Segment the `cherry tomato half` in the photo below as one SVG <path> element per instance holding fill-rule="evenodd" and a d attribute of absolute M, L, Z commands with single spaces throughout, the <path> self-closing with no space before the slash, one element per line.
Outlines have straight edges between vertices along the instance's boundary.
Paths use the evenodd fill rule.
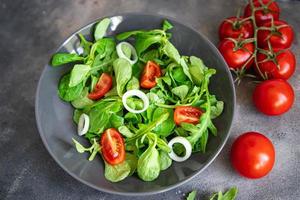
<path fill-rule="evenodd" d="M 199 122 L 199 120 L 203 112 L 198 108 L 197 107 L 189 106 L 179 106 L 175 108 L 174 115 L 174 120 L 177 125 L 180 125 L 180 123 L 185 122 L 185 123 L 198 124 Z"/>
<path fill-rule="evenodd" d="M 236 45 L 232 40 L 228 39 L 223 39 L 220 43 L 218 48 L 227 63 L 230 68 L 235 69 L 240 69 L 245 65 L 246 68 L 249 68 L 252 64 L 253 63 L 253 59 L 251 58 L 254 51 L 254 44 L 252 43 L 248 43 L 242 44 L 241 47 L 237 47 L 237 45 L 240 45 L 240 42 Z"/>
<path fill-rule="evenodd" d="M 271 79 L 273 80 L 268 80 L 263 82 L 256 86 L 256 87 L 253 94 L 253 101 L 257 109 L 263 113 L 267 115 L 280 115 L 286 112 L 290 109 L 293 104 L 294 100 L 294 93 L 293 89 L 289 83 L 284 80 L 280 79 Z"/>
<path fill-rule="evenodd" d="M 257 36 L 258 42 L 258 46 L 262 48 L 268 48 L 268 40 L 273 48 L 280 49 L 285 49 L 290 47 L 293 41 L 294 37 L 294 33 L 292 27 L 285 22 L 281 21 L 277 20 L 279 21 L 274 21 L 274 26 L 275 24 L 274 30 L 258 30 Z M 271 22 L 268 22 L 262 25 L 265 27 L 270 27 L 272 26 Z"/>
<path fill-rule="evenodd" d="M 115 165 L 121 163 L 125 160 L 125 149 L 124 140 L 120 133 L 115 129 L 114 128 L 110 128 L 106 130 L 105 131 L 101 137 L 101 150 L 103 157 L 105 160 L 107 162 L 112 165 Z"/>
<path fill-rule="evenodd" d="M 280 9 L 277 3 L 275 2 L 273 2 L 268 6 L 270 0 L 262 0 L 262 5 L 259 0 L 254 0 L 253 3 L 254 7 L 259 8 L 261 7 L 262 9 L 261 10 L 257 10 L 254 15 L 255 15 L 255 19 L 257 26 L 262 26 L 264 23 L 269 22 L 270 22 L 273 17 L 274 20 L 278 20 L 279 18 L 280 13 Z M 245 8 L 244 13 L 244 17 L 248 17 L 252 15 L 252 10 L 249 2 Z"/>
<path fill-rule="evenodd" d="M 87 97 L 93 100 L 97 100 L 101 98 L 111 89 L 113 81 L 111 76 L 110 75 L 106 73 L 102 73 L 102 74 L 99 79 L 98 82 L 93 90 Z"/>
<path fill-rule="evenodd" d="M 294 54 L 289 50 L 283 50 L 285 51 L 278 53 L 280 54 L 276 54 L 277 51 L 275 51 L 275 55 L 270 55 L 272 56 L 276 56 L 272 59 L 268 60 L 268 56 L 266 54 L 262 53 L 258 53 L 257 56 L 258 66 L 262 74 L 267 76 L 268 79 L 284 79 L 286 80 L 290 78 L 293 74 L 295 70 L 296 62 L 296 60 Z M 259 76 L 260 74 L 257 68 L 255 66 L 255 70 Z"/>
<path fill-rule="evenodd" d="M 159 65 L 154 62 L 150 61 L 149 60 L 144 68 L 141 78 L 140 82 L 141 87 L 146 89 L 150 89 L 156 86 L 156 78 L 161 76 L 161 71 Z"/>
<path fill-rule="evenodd" d="M 268 174 L 272 170 L 275 160 L 275 152 L 274 147 L 272 143 L 268 138 L 261 134 L 256 132 L 247 132 L 238 137 L 234 142 L 231 149 L 231 161 L 234 168 L 242 175 L 248 178 L 257 179 L 255 178 L 260 178 Z"/>
<path fill-rule="evenodd" d="M 253 37 L 254 30 L 253 27 L 252 23 L 250 20 L 244 21 L 242 23 L 243 18 L 231 17 L 226 19 L 221 23 L 221 24 L 219 28 L 219 36 L 220 40 L 224 39 L 225 38 L 237 38 L 241 36 L 243 38 L 249 38 Z"/>

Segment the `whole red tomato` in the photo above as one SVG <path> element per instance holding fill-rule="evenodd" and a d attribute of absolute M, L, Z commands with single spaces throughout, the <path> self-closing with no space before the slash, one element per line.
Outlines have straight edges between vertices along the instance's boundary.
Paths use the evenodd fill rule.
<path fill-rule="evenodd" d="M 293 74 L 295 70 L 296 62 L 296 60 L 294 54 L 289 50 L 280 51 L 276 50 L 273 54 L 267 55 L 263 53 L 258 53 L 257 56 L 258 65 L 259 69 L 263 75 L 266 75 L 268 79 L 284 79 L 286 80 L 290 78 Z M 259 76 L 260 74 L 257 68 L 255 68 L 256 71 Z"/>
<path fill-rule="evenodd" d="M 257 38 L 258 46 L 262 48 L 267 48 L 268 46 L 268 41 L 269 39 L 271 45 L 273 48 L 284 49 L 288 48 L 291 46 L 294 39 L 294 32 L 292 27 L 285 22 L 281 21 L 277 20 L 279 21 L 274 21 L 274 26 L 272 29 L 272 23 L 268 22 L 264 24 L 264 27 L 271 27 L 271 30 L 258 30 L 257 34 Z"/>
<path fill-rule="evenodd" d="M 235 69 L 240 69 L 245 65 L 246 68 L 248 68 L 252 65 L 253 61 L 252 57 L 254 50 L 254 44 L 250 42 L 248 43 L 243 43 L 243 40 L 234 42 L 232 39 L 223 39 L 220 43 L 218 48 L 230 68 Z"/>
<path fill-rule="evenodd" d="M 219 28 L 219 36 L 220 40 L 224 39 L 225 38 L 237 38 L 241 36 L 243 38 L 249 38 L 253 37 L 253 35 L 254 31 L 252 22 L 249 20 L 243 21 L 242 22 L 243 18 L 231 17 L 226 19 L 221 23 L 221 24 Z"/>
<path fill-rule="evenodd" d="M 279 18 L 280 13 L 280 9 L 277 3 L 276 2 L 268 3 L 271 1 L 269 0 L 262 0 L 261 2 L 258 0 L 254 0 L 253 3 L 254 7 L 257 8 L 262 8 L 259 10 L 255 11 L 255 17 L 256 25 L 258 26 L 262 26 L 264 23 L 269 22 L 270 22 L 273 17 L 274 20 L 278 20 Z M 252 15 L 252 11 L 250 3 L 245 7 L 244 13 L 244 17 L 248 17 Z M 261 3 L 262 1 L 262 5 Z"/>
<path fill-rule="evenodd" d="M 294 33 L 292 27 L 285 22 L 283 21 L 277 20 L 279 21 L 274 21 L 274 27 L 272 27 L 272 23 L 268 22 L 263 25 L 265 27 L 271 27 L 271 30 L 258 30 L 257 36 L 258 42 L 258 46 L 262 48 L 267 48 L 268 46 L 268 40 L 269 40 L 272 47 L 275 48 L 282 49 L 289 48 L 291 45 L 293 41 L 294 37 Z"/>
<path fill-rule="evenodd" d="M 261 112 L 267 115 L 280 115 L 286 112 L 290 109 L 293 104 L 294 100 L 294 93 L 293 89 L 289 83 L 284 80 L 280 79 L 271 79 L 273 80 L 268 80 L 263 82 L 256 86 L 256 87 L 253 94 L 253 101 L 257 109 Z"/>
<path fill-rule="evenodd" d="M 238 137 L 234 142 L 231 149 L 231 161 L 234 168 L 242 175 L 248 178 L 257 179 L 255 178 L 260 178 L 268 174 L 272 170 L 275 160 L 275 152 L 274 147 L 272 143 L 268 138 L 261 134 L 256 132 L 247 132 Z"/>

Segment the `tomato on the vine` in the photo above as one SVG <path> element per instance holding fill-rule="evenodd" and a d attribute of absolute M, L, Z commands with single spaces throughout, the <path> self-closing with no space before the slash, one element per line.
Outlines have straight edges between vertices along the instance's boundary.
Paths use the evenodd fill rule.
<path fill-rule="evenodd" d="M 258 46 L 262 48 L 267 48 L 268 46 L 268 41 L 269 41 L 272 47 L 275 48 L 282 49 L 289 48 L 291 45 L 293 41 L 294 37 L 294 33 L 292 27 L 285 22 L 283 21 L 277 20 L 279 21 L 274 21 L 274 25 L 270 22 L 263 24 L 264 27 L 268 27 L 272 30 L 258 30 L 257 37 Z"/>
<path fill-rule="evenodd" d="M 281 51 L 275 50 L 274 53 L 268 52 L 271 54 L 267 55 L 264 53 L 259 52 L 257 55 L 257 59 L 259 71 L 255 66 L 255 69 L 258 75 L 262 75 L 259 73 L 262 73 L 265 78 L 270 79 L 284 79 L 286 80 L 290 78 L 293 74 L 295 70 L 296 62 L 296 60 L 294 54 L 289 50 L 285 50 Z"/>
<path fill-rule="evenodd" d="M 245 40 L 240 40 L 240 41 L 228 38 L 226 38 L 221 41 L 218 47 L 219 50 L 223 56 L 229 67 L 233 69 L 242 69 L 243 67 L 248 68 L 252 65 L 253 61 L 254 45 L 252 42 L 245 42 Z"/>
<path fill-rule="evenodd" d="M 292 107 L 294 100 L 294 93 L 293 89 L 290 84 L 286 81 L 282 79 L 274 79 L 270 80 L 267 80 L 263 82 L 256 86 L 256 87 L 253 94 L 253 101 L 257 109 L 264 114 L 273 116 L 274 115 L 280 115 L 286 112 Z"/>
<path fill-rule="evenodd" d="M 258 10 L 256 10 L 254 15 L 257 26 L 262 26 L 264 23 L 269 22 L 270 22 L 273 17 L 274 20 L 278 20 L 279 18 L 280 13 L 280 9 L 277 3 L 276 2 L 272 2 L 270 3 L 271 0 L 254 0 L 253 3 L 254 7 L 257 8 L 262 8 Z M 248 17 L 252 15 L 252 10 L 250 2 L 245 8 L 244 13 L 244 17 Z M 262 5 L 261 3 L 262 1 Z"/>
<path fill-rule="evenodd" d="M 275 160 L 275 152 L 274 147 L 271 141 L 265 136 L 259 133 L 255 132 L 247 132 L 238 137 L 234 142 L 231 149 L 231 161 L 234 168 L 242 175 L 248 178 L 257 179 L 255 178 L 260 178 L 268 174 L 272 170 Z"/>
<path fill-rule="evenodd" d="M 226 19 L 221 23 L 221 24 L 219 28 L 219 36 L 220 40 L 224 39 L 225 38 L 240 38 L 238 37 L 245 38 L 249 38 L 253 37 L 254 30 L 253 29 L 253 25 L 251 21 L 249 20 L 244 21 L 244 18 L 231 17 Z"/>

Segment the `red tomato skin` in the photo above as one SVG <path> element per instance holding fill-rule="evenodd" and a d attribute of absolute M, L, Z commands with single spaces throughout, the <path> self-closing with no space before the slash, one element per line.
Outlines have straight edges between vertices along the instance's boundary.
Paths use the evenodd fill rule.
<path fill-rule="evenodd" d="M 114 128 L 108 128 L 110 129 L 105 130 L 101 137 L 101 141 L 100 142 L 102 155 L 106 162 L 112 165 L 114 165 L 122 163 L 125 159 L 125 147 L 124 140 L 120 133 Z"/>
<path fill-rule="evenodd" d="M 286 112 L 292 107 L 294 100 L 294 93 L 293 89 L 290 84 L 286 81 L 282 79 L 273 79 L 271 80 L 267 80 L 263 82 L 256 86 L 256 87 L 253 94 L 253 100 L 254 104 L 259 111 L 266 115 L 274 116 L 276 115 L 280 115 Z"/>
<path fill-rule="evenodd" d="M 276 58 L 277 61 L 279 66 L 279 70 L 276 65 L 273 61 L 269 60 L 270 61 L 264 61 L 267 57 L 266 55 L 262 53 L 258 53 L 257 56 L 258 66 L 260 70 L 262 73 L 267 75 L 268 79 L 282 79 L 286 80 L 288 79 L 294 74 L 296 65 L 296 61 L 295 56 L 290 50 L 287 50 L 277 55 Z M 256 72 L 259 76 L 260 74 L 257 68 L 255 67 Z"/>
<path fill-rule="evenodd" d="M 221 41 L 218 48 L 228 65 L 230 67 L 228 68 L 237 69 L 241 69 L 246 62 L 251 58 L 254 51 L 254 44 L 252 43 L 247 43 L 243 45 L 244 46 L 242 47 L 246 49 L 241 49 L 241 48 L 235 51 L 234 50 L 235 45 L 234 42 L 228 39 L 225 39 Z M 248 69 L 249 68 L 250 68 L 254 60 L 255 59 L 251 59 L 251 61 L 249 61 L 245 67 Z"/>
<path fill-rule="evenodd" d="M 269 22 L 270 22 L 273 17 L 274 20 L 278 20 L 279 18 L 280 13 L 280 9 L 277 3 L 276 2 L 272 2 L 268 7 L 268 8 L 271 12 L 264 13 L 264 10 L 259 10 L 255 12 L 255 17 L 256 25 L 258 26 L 262 26 L 264 23 Z M 251 16 L 252 12 L 252 10 L 249 2 L 245 8 L 244 12 L 244 16 L 245 18 Z M 254 0 L 253 2 L 255 7 L 261 7 L 261 5 L 259 1 L 258 0 Z M 262 2 L 264 5 L 269 4 L 267 3 L 271 0 L 262 0 Z"/>
<path fill-rule="evenodd" d="M 243 176 L 252 179 L 257 179 L 266 176 L 272 169 L 274 165 L 275 161 L 275 151 L 274 147 L 272 143 L 268 138 L 261 134 L 256 132 L 247 132 L 238 137 L 234 142 L 231 149 L 231 162 L 234 168 Z"/>
<path fill-rule="evenodd" d="M 161 70 L 159 65 L 152 61 L 148 61 L 142 73 L 142 75 L 140 81 L 140 86 L 145 89 L 150 89 L 156 86 L 156 81 L 155 79 L 161 76 Z"/>
<path fill-rule="evenodd" d="M 240 24 L 240 26 L 236 28 L 232 23 L 228 22 L 228 20 L 234 22 L 243 20 L 243 18 L 239 19 L 236 17 L 231 17 L 226 19 L 220 24 L 219 31 L 219 36 L 220 40 L 224 39 L 225 38 L 237 38 L 241 35 L 242 39 L 243 37 L 244 39 L 253 37 L 254 31 L 253 25 L 251 21 L 249 20 L 246 21 Z"/>
<path fill-rule="evenodd" d="M 203 112 L 202 111 L 202 110 L 196 107 L 190 106 L 178 106 L 175 108 L 174 115 L 174 120 L 176 124 L 176 125 L 180 125 L 182 122 L 194 124 L 195 125 L 199 123 L 199 120 Z"/>
<path fill-rule="evenodd" d="M 270 43 L 273 49 L 285 49 L 290 47 L 291 46 L 294 39 L 294 32 L 291 26 L 286 23 L 286 22 L 278 20 L 279 21 L 274 21 L 274 25 L 278 26 L 283 25 L 288 25 L 285 27 L 279 28 L 278 31 L 281 35 L 281 36 L 274 34 L 269 30 L 258 30 L 257 37 L 258 42 L 258 46 L 262 48 L 268 48 L 268 41 L 267 39 L 269 38 Z M 271 27 L 271 22 L 268 22 L 263 25 L 265 27 Z"/>
<path fill-rule="evenodd" d="M 95 87 L 92 92 L 88 95 L 88 99 L 89 98 L 93 100 L 98 100 L 100 99 L 111 89 L 113 81 L 111 76 L 110 75 L 106 73 L 102 73 L 102 74 L 99 79 Z"/>

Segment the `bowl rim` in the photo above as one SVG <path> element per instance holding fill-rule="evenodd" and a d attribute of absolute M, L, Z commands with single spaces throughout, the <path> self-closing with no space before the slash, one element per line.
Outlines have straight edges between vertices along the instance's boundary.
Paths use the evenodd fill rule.
<path fill-rule="evenodd" d="M 161 193 L 169 191 L 178 187 L 186 183 L 198 175 L 206 169 L 216 158 L 220 153 L 226 144 L 231 132 L 233 122 L 235 117 L 236 109 L 236 94 L 235 90 L 234 83 L 231 73 L 227 64 L 222 56 L 214 44 L 204 35 L 189 25 L 190 24 L 186 25 L 182 22 L 178 20 L 173 17 L 154 13 L 136 12 L 123 12 L 119 13 L 116 13 L 112 15 L 103 16 L 95 19 L 71 33 L 69 37 L 62 42 L 60 46 L 52 53 L 55 53 L 71 40 L 72 37 L 87 27 L 92 25 L 104 18 L 111 18 L 117 16 L 146 16 L 159 17 L 163 19 L 171 20 L 189 29 L 205 40 L 211 49 L 216 53 L 223 63 L 223 65 L 227 66 L 225 70 L 229 78 L 230 82 L 230 86 L 233 92 L 233 110 L 232 117 L 229 122 L 230 123 L 229 128 L 227 134 L 221 144 L 212 155 L 202 168 L 191 175 L 185 178 L 185 179 L 167 187 L 153 191 L 145 192 L 130 192 L 116 191 L 108 189 L 98 187 L 98 186 L 87 181 L 82 179 L 65 167 L 57 158 L 52 151 L 48 144 L 43 131 L 42 127 L 41 122 L 38 117 L 39 110 L 38 105 L 40 93 L 41 83 L 45 74 L 46 69 L 49 64 L 45 65 L 41 73 L 36 91 L 35 100 L 35 115 L 38 131 L 44 145 L 51 156 L 60 167 L 72 177 L 78 181 L 86 185 L 99 191 L 107 193 L 116 195 L 131 196 L 139 196 L 152 195 Z"/>

